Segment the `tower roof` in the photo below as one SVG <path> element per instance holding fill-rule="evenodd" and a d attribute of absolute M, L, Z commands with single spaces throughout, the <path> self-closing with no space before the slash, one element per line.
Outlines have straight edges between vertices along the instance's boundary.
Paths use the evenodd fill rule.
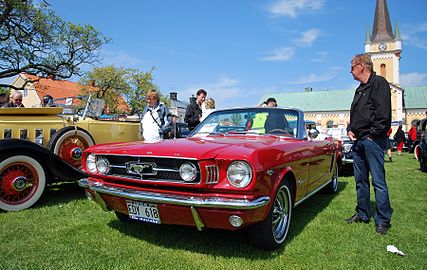
<path fill-rule="evenodd" d="M 395 29 L 394 38 L 395 36 L 395 41 L 400 41 L 402 40 L 399 29 L 398 24 L 396 21 Z"/>
<path fill-rule="evenodd" d="M 388 9 L 386 0 L 377 0 L 376 5 L 375 13 L 373 30 L 372 35 L 372 42 L 392 41 L 394 38 Z"/>

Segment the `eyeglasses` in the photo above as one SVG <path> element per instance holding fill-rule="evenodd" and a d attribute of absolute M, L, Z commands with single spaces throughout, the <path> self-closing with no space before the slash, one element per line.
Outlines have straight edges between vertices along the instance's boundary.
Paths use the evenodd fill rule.
<path fill-rule="evenodd" d="M 356 63 L 358 64 L 355 64 L 351 66 L 351 70 L 354 70 L 354 66 L 355 67 L 359 65 L 363 65 L 360 63 Z"/>
<path fill-rule="evenodd" d="M 14 101 L 18 101 L 22 102 L 22 99 L 14 99 Z"/>

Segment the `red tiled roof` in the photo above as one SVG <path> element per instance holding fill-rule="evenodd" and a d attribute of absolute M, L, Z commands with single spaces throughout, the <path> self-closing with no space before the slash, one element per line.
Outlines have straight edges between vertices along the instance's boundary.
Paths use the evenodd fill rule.
<path fill-rule="evenodd" d="M 38 97 L 42 100 L 44 95 L 49 94 L 55 99 L 71 97 L 76 96 L 82 94 L 81 89 L 86 88 L 91 92 L 95 92 L 99 90 L 97 87 L 93 86 L 85 85 L 75 82 L 68 81 L 64 80 L 55 80 L 51 78 L 45 78 L 33 75 L 27 74 L 22 73 L 21 75 L 24 79 L 28 79 L 34 81 L 33 84 Z M 126 102 L 123 97 L 119 96 L 119 109 L 127 111 L 130 110 Z M 74 100 L 73 103 L 78 105 L 79 101 L 78 100 Z"/>

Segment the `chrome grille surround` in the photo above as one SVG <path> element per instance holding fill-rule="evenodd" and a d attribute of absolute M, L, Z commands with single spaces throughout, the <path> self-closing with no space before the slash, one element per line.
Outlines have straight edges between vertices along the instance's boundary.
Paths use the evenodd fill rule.
<path fill-rule="evenodd" d="M 111 155 L 95 155 L 98 157 L 102 157 L 107 159 L 110 165 L 110 171 L 104 175 L 143 181 L 167 182 L 171 183 L 194 184 L 199 184 L 201 179 L 200 174 L 200 166 L 196 159 L 188 159 L 172 157 L 135 156 Z M 181 165 L 188 162 L 191 163 L 197 168 L 197 176 L 192 182 L 185 182 L 180 176 L 179 169 Z"/>

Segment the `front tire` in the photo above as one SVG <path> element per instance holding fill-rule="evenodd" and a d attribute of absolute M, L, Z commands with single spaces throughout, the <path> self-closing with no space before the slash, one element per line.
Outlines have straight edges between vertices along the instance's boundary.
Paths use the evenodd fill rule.
<path fill-rule="evenodd" d="M 420 159 L 420 149 L 419 144 L 415 146 L 414 151 L 414 156 L 417 161 L 421 160 Z"/>
<path fill-rule="evenodd" d="M 72 166 L 78 169 L 82 169 L 82 162 L 81 160 L 82 152 L 89 147 L 95 144 L 94 140 L 90 134 L 86 131 L 78 127 L 70 126 L 62 129 L 53 134 L 48 144 L 48 149 Z"/>
<path fill-rule="evenodd" d="M 329 193 L 327 194 L 332 194 L 337 192 L 338 188 L 338 179 L 339 169 L 337 164 L 336 163 L 334 170 L 334 171 L 331 182 L 327 185 L 324 188 L 324 192 Z"/>
<path fill-rule="evenodd" d="M 266 219 L 259 223 L 249 227 L 249 237 L 252 245 L 259 249 L 268 250 L 273 250 L 279 248 L 284 242 L 287 236 L 289 230 L 292 214 L 293 203 L 291 190 L 288 182 L 283 180 L 277 191 L 269 213 Z"/>
<path fill-rule="evenodd" d="M 37 202 L 44 192 L 46 184 L 46 173 L 41 163 L 32 157 L 27 155 L 18 155 L 14 156 L 9 156 L 0 162 L 0 209 L 7 211 L 18 211 L 29 208 Z"/>

